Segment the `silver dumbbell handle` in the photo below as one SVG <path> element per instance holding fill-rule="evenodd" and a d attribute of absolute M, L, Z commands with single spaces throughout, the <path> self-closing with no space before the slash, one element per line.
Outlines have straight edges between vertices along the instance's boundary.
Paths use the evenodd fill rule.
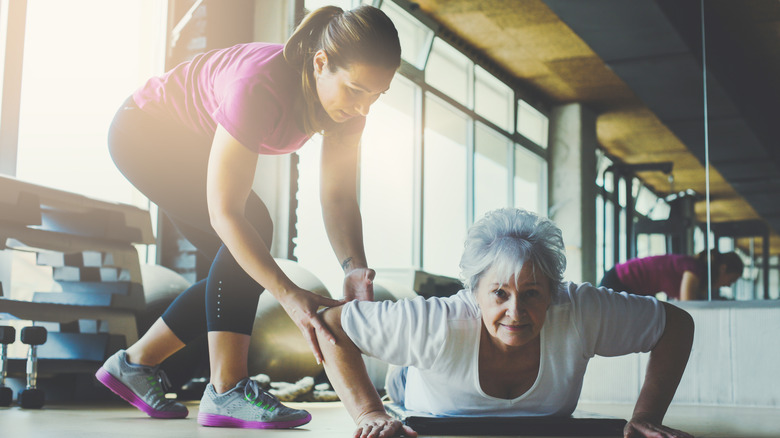
<path fill-rule="evenodd" d="M 0 362 L 0 386 L 5 385 L 5 379 L 7 375 L 8 363 L 8 347 L 6 344 L 2 344 L 0 356 L 2 359 Z"/>
<path fill-rule="evenodd" d="M 28 352 L 27 359 L 26 369 L 27 379 L 27 389 L 35 388 L 37 384 L 37 345 L 30 345 Z"/>

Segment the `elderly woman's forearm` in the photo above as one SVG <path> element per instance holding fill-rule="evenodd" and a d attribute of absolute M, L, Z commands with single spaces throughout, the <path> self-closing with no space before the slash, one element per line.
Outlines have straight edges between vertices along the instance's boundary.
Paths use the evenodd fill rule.
<path fill-rule="evenodd" d="M 634 410 L 633 417 L 655 422 L 660 424 L 673 398 L 687 364 L 693 342 L 694 326 L 693 320 L 687 312 L 667 303 L 663 303 L 666 310 L 666 325 L 662 336 L 651 352 L 644 383 Z"/>
<path fill-rule="evenodd" d="M 357 425 L 367 415 L 377 412 L 385 412 L 384 407 L 378 394 L 371 381 L 362 358 L 361 352 L 346 334 L 341 326 L 340 317 L 343 306 L 327 309 L 323 314 L 323 319 L 326 325 L 336 338 L 336 343 L 332 344 L 324 339 L 320 339 L 320 347 L 323 353 L 325 369 L 330 381 L 350 415 Z"/>

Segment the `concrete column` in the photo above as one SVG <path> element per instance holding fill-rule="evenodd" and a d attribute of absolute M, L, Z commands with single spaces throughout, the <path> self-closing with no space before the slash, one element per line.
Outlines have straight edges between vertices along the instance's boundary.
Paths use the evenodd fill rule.
<path fill-rule="evenodd" d="M 574 103 L 555 107 L 550 116 L 550 129 L 549 216 L 562 230 L 568 261 L 565 279 L 570 281 L 596 283 L 596 213 L 595 209 L 596 195 L 595 181 L 597 172 L 595 153 L 597 145 L 596 130 L 596 115 L 582 105 Z"/>

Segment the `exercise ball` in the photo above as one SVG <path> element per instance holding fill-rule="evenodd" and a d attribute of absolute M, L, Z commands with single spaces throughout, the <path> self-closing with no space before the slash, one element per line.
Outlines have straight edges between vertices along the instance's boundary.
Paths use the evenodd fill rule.
<path fill-rule="evenodd" d="M 136 319 L 139 336 L 143 335 L 149 328 L 162 314 L 178 295 L 190 286 L 190 282 L 178 273 L 170 269 L 163 266 L 151 264 L 144 264 L 140 267 L 145 305 L 143 310 L 136 312 Z"/>
<path fill-rule="evenodd" d="M 323 370 L 322 365 L 318 365 L 310 347 L 300 330 L 271 293 L 265 292 L 260 296 L 249 349 L 248 363 L 250 375 L 267 374 L 273 382 L 295 382 L 306 376 L 317 377 Z M 316 276 L 296 262 L 285 259 L 275 259 L 282 271 L 299 287 L 330 299 L 331 295 L 324 285 Z"/>
<path fill-rule="evenodd" d="M 409 299 L 419 296 L 416 292 L 409 287 L 407 287 L 400 283 L 380 278 L 376 278 L 374 282 L 374 301 L 384 301 L 388 300 L 394 302 L 400 299 Z M 385 382 L 385 378 L 388 368 L 388 364 L 378 359 L 364 355 L 363 358 L 369 377 L 377 390 L 384 390 Z"/>
<path fill-rule="evenodd" d="M 382 301 L 389 300 L 394 302 L 399 299 L 412 298 L 419 296 L 416 292 L 409 287 L 397 282 L 380 278 L 376 278 L 374 282 L 374 301 Z"/>
<path fill-rule="evenodd" d="M 183 291 L 187 289 L 191 284 L 188 280 L 178 273 L 161 265 L 147 264 L 141 265 L 141 276 L 145 299 L 147 307 L 157 307 L 164 302 L 166 307 Z"/>
<path fill-rule="evenodd" d="M 139 335 L 143 335 L 177 297 L 191 285 L 190 281 L 175 271 L 163 266 L 151 264 L 142 264 L 141 270 L 142 285 L 146 304 L 144 309 L 136 313 L 136 319 Z M 180 388 L 191 379 L 209 375 L 207 336 L 200 336 L 169 357 L 160 364 L 161 368 L 165 371 L 171 383 L 171 391 L 180 393 Z"/>

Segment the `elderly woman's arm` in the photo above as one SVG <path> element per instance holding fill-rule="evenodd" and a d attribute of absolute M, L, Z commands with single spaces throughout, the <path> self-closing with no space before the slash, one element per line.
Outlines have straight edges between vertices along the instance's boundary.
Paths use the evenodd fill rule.
<path fill-rule="evenodd" d="M 634 409 L 632 417 L 625 429 L 624 434 L 626 438 L 635 437 L 693 437 L 686 433 L 662 426 L 662 421 L 675 393 L 687 364 L 693 342 L 694 328 L 693 320 L 688 313 L 677 307 L 667 303 L 663 303 L 666 313 L 666 323 L 663 334 L 651 352 L 644 383 Z"/>
<path fill-rule="evenodd" d="M 416 432 L 388 415 L 378 394 L 371 381 L 362 358 L 361 352 L 344 331 L 341 324 L 341 314 L 343 306 L 326 309 L 323 313 L 323 320 L 336 339 L 335 345 L 320 337 L 319 341 L 324 360 L 324 367 L 332 385 L 358 427 L 354 434 L 355 438 L 365 438 L 369 436 L 379 438 L 384 438 L 404 434 L 410 437 L 417 437 Z"/>

